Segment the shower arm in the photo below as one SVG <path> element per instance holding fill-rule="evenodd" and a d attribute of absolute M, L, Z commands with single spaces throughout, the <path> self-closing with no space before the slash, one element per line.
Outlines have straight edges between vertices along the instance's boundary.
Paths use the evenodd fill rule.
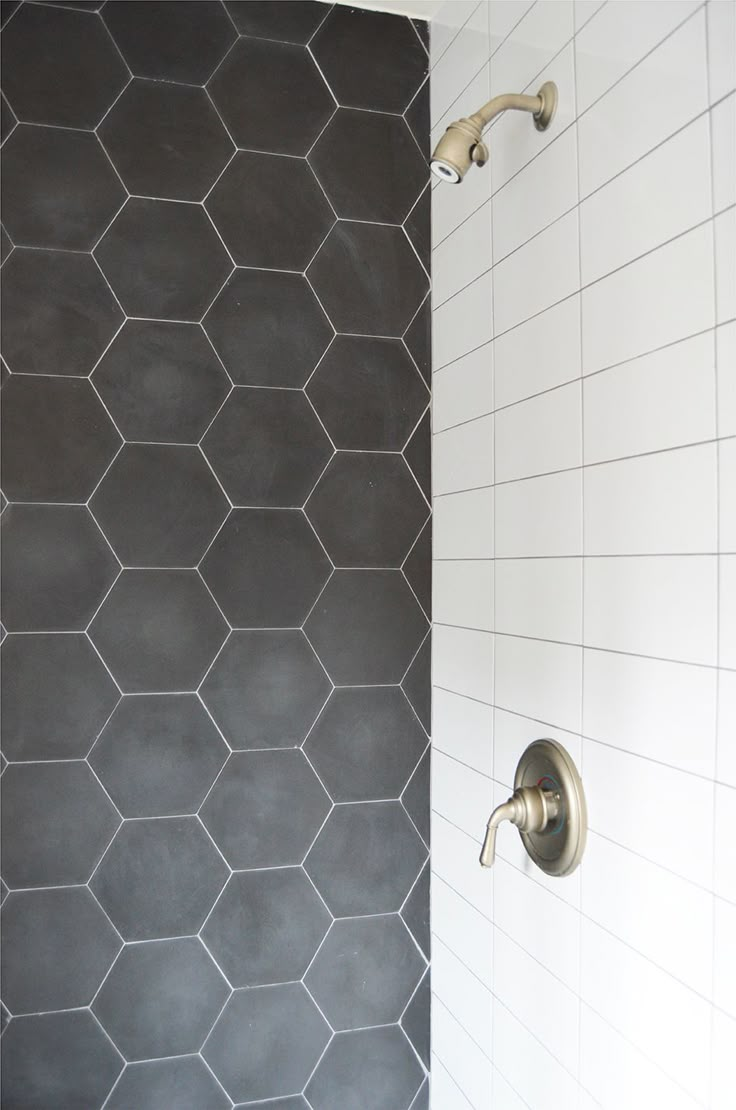
<path fill-rule="evenodd" d="M 544 107 L 544 99 L 538 95 L 533 96 L 509 93 L 496 96 L 468 118 L 469 122 L 477 125 L 481 132 L 493 119 L 506 110 L 516 110 L 529 112 L 536 116 L 542 112 Z"/>
<path fill-rule="evenodd" d="M 546 130 L 555 112 L 557 101 L 557 89 L 553 82 L 546 82 L 535 96 L 510 93 L 496 96 L 470 116 L 459 120 L 449 126 L 448 131 L 459 131 L 471 140 L 470 160 L 481 167 L 488 161 L 488 150 L 482 139 L 483 130 L 500 114 L 508 110 L 524 111 L 532 114 L 535 128 L 540 131 Z"/>

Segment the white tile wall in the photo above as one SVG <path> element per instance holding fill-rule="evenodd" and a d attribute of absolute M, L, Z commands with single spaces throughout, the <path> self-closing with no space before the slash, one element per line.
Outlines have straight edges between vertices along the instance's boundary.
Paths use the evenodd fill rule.
<path fill-rule="evenodd" d="M 432 41 L 433 133 L 501 91 L 535 91 L 545 78 L 558 82 L 561 103 L 553 128 L 540 135 L 521 114 L 507 113 L 490 127 L 491 164 L 455 188 L 439 185 L 433 190 L 435 579 L 433 785 L 433 1110 L 732 1110 L 736 1035 L 736 345 L 736 4 L 731 0 L 446 0 Z M 476 863 L 487 810 L 507 796 L 522 748 L 543 734 L 563 742 L 581 767 L 589 809 L 589 840 L 582 866 L 566 880 L 545 877 L 529 860 L 514 829 L 501 829 L 497 867 L 485 874 Z"/>

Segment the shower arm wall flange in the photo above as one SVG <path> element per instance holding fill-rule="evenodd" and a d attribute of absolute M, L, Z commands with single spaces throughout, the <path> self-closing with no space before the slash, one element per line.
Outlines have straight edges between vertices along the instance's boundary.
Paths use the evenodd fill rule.
<path fill-rule="evenodd" d="M 541 132 L 548 127 L 554 115 L 557 103 L 557 88 L 553 82 L 545 82 L 535 96 L 509 93 L 496 96 L 470 116 L 456 122 L 453 127 L 464 132 L 475 144 L 471 159 L 478 165 L 484 165 L 488 157 L 488 152 L 482 140 L 482 132 L 498 115 L 508 110 L 524 111 L 532 114 L 535 128 Z"/>

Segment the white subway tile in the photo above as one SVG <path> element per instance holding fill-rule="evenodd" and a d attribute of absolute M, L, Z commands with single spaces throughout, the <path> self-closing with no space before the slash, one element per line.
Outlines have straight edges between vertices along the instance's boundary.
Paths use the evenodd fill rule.
<path fill-rule="evenodd" d="M 714 1003 L 728 1013 L 732 1018 L 736 1018 L 736 906 L 717 898 L 715 904 L 715 953 L 713 973 L 714 993 Z"/>
<path fill-rule="evenodd" d="M 479 4 L 452 40 L 443 54 L 433 62 L 430 83 L 430 111 L 432 120 L 437 119 L 454 101 L 462 91 L 471 76 L 475 74 L 489 57 L 488 14 L 487 3 Z"/>
<path fill-rule="evenodd" d="M 580 466 L 582 462 L 582 390 L 577 380 L 495 412 L 496 461 L 496 482 L 502 482 Z"/>
<path fill-rule="evenodd" d="M 588 838 L 583 862 L 582 909 L 585 915 L 701 995 L 710 997 L 713 953 L 713 899 L 711 893 L 591 832 Z"/>
<path fill-rule="evenodd" d="M 709 84 L 710 100 L 712 104 L 736 88 L 736 4 L 731 0 L 712 0 L 706 5 L 707 17 L 709 65 Z"/>
<path fill-rule="evenodd" d="M 709 218 L 711 213 L 710 137 L 708 116 L 703 115 L 587 198 L 580 207 L 581 278 L 585 286 Z M 656 7 L 668 7 L 667 2 L 656 1 Z"/>
<path fill-rule="evenodd" d="M 502 485 L 496 488 L 496 556 L 500 558 L 549 555 L 573 555 L 582 553 L 582 471 L 569 471 Z"/>
<path fill-rule="evenodd" d="M 635 5 L 615 0 L 604 6 L 576 37 L 576 50 L 578 101 L 578 111 L 582 113 L 639 62 L 697 8 L 699 0 L 639 0 Z"/>
<path fill-rule="evenodd" d="M 432 992 L 472 1038 L 489 1056 L 491 1047 L 492 994 L 442 942 L 438 941 L 432 951 Z"/>
<path fill-rule="evenodd" d="M 493 700 L 493 633 L 436 625 L 433 634 L 433 680 L 435 684 L 451 691 L 491 704 Z"/>
<path fill-rule="evenodd" d="M 433 369 L 439 369 L 491 340 L 493 333 L 493 303 L 491 281 L 491 273 L 486 273 L 434 311 L 432 317 L 433 355 Z"/>
<path fill-rule="evenodd" d="M 583 290 L 582 299 L 583 371 L 589 373 L 635 357 L 712 327 L 715 315 L 713 285 L 713 234 L 711 224 L 695 229 L 622 268 Z"/>
<path fill-rule="evenodd" d="M 578 130 L 581 196 L 586 196 L 705 110 L 708 102 L 706 63 L 705 14 L 702 8 L 666 39 L 578 119 Z M 644 6 L 614 5 L 611 10 L 625 21 Z M 583 31 L 581 37 L 592 36 L 596 22 L 603 20 L 605 7 Z M 668 3 L 657 0 L 656 8 L 671 7 Z M 633 50 L 638 49 L 638 40 L 632 36 Z"/>
<path fill-rule="evenodd" d="M 495 52 L 517 24 L 523 19 L 529 9 L 533 6 L 534 0 L 489 0 L 489 26 L 491 42 L 491 52 Z"/>
<path fill-rule="evenodd" d="M 493 631 L 493 561 L 448 560 L 435 562 L 433 570 L 433 591 L 432 612 L 436 623 Z"/>
<path fill-rule="evenodd" d="M 578 378 L 581 372 L 580 321 L 580 295 L 576 294 L 498 337 L 493 344 L 495 368 L 494 386 L 496 407 L 505 406 Z"/>
<path fill-rule="evenodd" d="M 713 193 L 714 211 L 718 212 L 736 202 L 736 94 L 732 94 L 711 109 L 711 125 L 713 149 L 712 153 L 713 167 Z"/>
<path fill-rule="evenodd" d="M 718 719 L 717 780 L 736 788 L 736 672 L 721 670 L 718 676 Z"/>
<path fill-rule="evenodd" d="M 490 413 L 493 409 L 493 346 L 488 344 L 434 373 L 432 384 L 432 395 L 433 429 L 435 433 Z"/>
<path fill-rule="evenodd" d="M 595 558 L 585 559 L 584 580 L 585 641 L 587 646 L 702 664 L 716 665 L 716 556 L 658 556 Z"/>
<path fill-rule="evenodd" d="M 724 552 L 736 553 L 736 437 L 721 441 L 718 445 L 719 487 L 720 516 L 719 523 L 719 551 Z"/>
<path fill-rule="evenodd" d="M 531 1110 L 568 1110 L 577 1104 L 577 1084 L 575 1079 L 504 1005 L 498 1003 L 494 1008 L 493 1041 L 493 1059 L 498 1070 Z"/>
<path fill-rule="evenodd" d="M 504 635 L 496 637 L 495 695 L 497 707 L 523 714 L 573 732 L 580 732 L 582 680 L 582 649 L 573 646 Z"/>
<path fill-rule="evenodd" d="M 647 1057 L 587 1006 L 581 1006 L 581 1036 L 580 1081 L 584 1088 L 589 1090 L 603 1110 L 665 1110 L 701 1110 L 702 1104 L 691 1097 Z"/>
<path fill-rule="evenodd" d="M 583 390 L 584 442 L 584 462 L 593 463 L 703 441 L 715 437 L 715 399 L 714 346 L 712 334 L 704 333 L 585 378 Z"/>
<path fill-rule="evenodd" d="M 722 555 L 719 560 L 719 665 L 736 671 L 736 555 Z"/>
<path fill-rule="evenodd" d="M 716 287 L 716 317 L 718 325 L 736 318 L 736 203 L 732 207 L 716 216 L 714 222 L 715 244 Z"/>
<path fill-rule="evenodd" d="M 437 307 L 474 281 L 491 266 L 491 201 L 488 201 L 432 250 L 432 304 Z"/>
<path fill-rule="evenodd" d="M 718 435 L 736 435 L 736 322 L 732 322 L 716 328 L 716 354 L 718 373 Z"/>
<path fill-rule="evenodd" d="M 571 127 L 565 131 L 493 196 L 493 256 L 495 263 L 512 252 L 576 205 L 577 201 L 577 164 L 576 131 Z"/>
<path fill-rule="evenodd" d="M 493 709 L 489 706 L 441 689 L 437 688 L 433 692 L 433 746 L 489 776 L 493 773 Z"/>
<path fill-rule="evenodd" d="M 434 811 L 471 836 L 477 836 L 485 826 L 492 808 L 492 781 L 478 772 L 436 750 L 433 757 L 432 778 L 432 807 Z M 477 852 L 473 852 L 473 859 L 477 864 Z"/>
<path fill-rule="evenodd" d="M 581 997 L 586 1003 L 695 1098 L 706 1103 L 710 1071 L 710 1006 L 705 1000 L 678 982 L 593 923 L 582 918 Z"/>
<path fill-rule="evenodd" d="M 440 1058 L 449 1070 L 458 1085 L 476 1110 L 485 1110 L 489 1105 L 492 1087 L 492 1066 L 490 1060 L 448 1010 L 436 997 L 432 1004 L 432 1017 L 436 1050 Z"/>
<path fill-rule="evenodd" d="M 476 71 L 474 77 L 470 72 L 466 72 L 465 77 L 466 84 L 453 102 L 439 116 L 431 115 L 430 141 L 433 147 L 449 125 L 457 119 L 471 115 L 490 98 L 490 83 L 489 66 L 487 62 Z M 486 175 L 479 172 L 468 176 L 474 187 L 480 178 L 486 180 L 481 201 L 464 210 L 464 217 L 453 217 L 447 210 L 447 218 L 455 226 L 488 197 L 489 188 Z M 442 191 L 450 195 L 463 193 L 466 185 L 464 180 L 462 190 L 457 190 L 448 187 Z M 463 205 L 470 203 L 470 199 L 458 198 L 462 209 Z M 480 193 L 473 192 L 473 196 L 477 199 Z M 447 230 L 439 237 L 444 239 Z"/>
<path fill-rule="evenodd" d="M 491 989 L 493 964 L 492 951 L 493 927 L 490 921 L 466 901 L 438 876 L 434 876 L 431 886 L 431 912 L 432 932 L 455 953 L 487 988 Z"/>
<path fill-rule="evenodd" d="M 433 435 L 433 485 L 435 498 L 448 493 L 458 492 L 491 485 L 494 479 L 493 416 L 488 415 Z"/>
<path fill-rule="evenodd" d="M 494 996 L 513 1013 L 563 1067 L 573 1074 L 577 1071 L 578 1037 L 578 999 L 574 993 L 497 927 L 494 931 L 494 975 L 493 986 Z"/>
<path fill-rule="evenodd" d="M 524 750 L 532 741 L 543 737 L 554 740 L 567 749 L 577 766 L 581 763 L 581 741 L 579 736 L 568 731 L 551 727 L 547 724 L 543 725 L 527 717 L 494 708 L 494 729 L 495 735 L 493 773 L 494 778 L 508 792 L 513 788 L 514 778 L 520 756 Z M 535 868 L 535 877 L 541 881 L 545 878 L 544 873 Z M 563 882 L 556 877 L 553 881 L 553 888 L 557 889 Z"/>
<path fill-rule="evenodd" d="M 430 24 L 430 50 L 431 66 L 434 67 L 464 24 L 483 0 L 446 0 L 433 15 Z"/>
<path fill-rule="evenodd" d="M 589 555 L 615 554 L 713 553 L 717 547 L 717 447 L 711 443 L 586 467 L 583 480 L 585 553 Z"/>
<path fill-rule="evenodd" d="M 493 1077 L 493 1110 L 528 1110 L 527 1105 L 496 1068 Z"/>
<path fill-rule="evenodd" d="M 713 829 L 713 786 L 709 781 L 585 739 L 583 759 L 585 788 L 590 829 L 699 885 L 709 886 L 712 867 Z M 683 820 L 683 814 L 698 815 L 695 820 Z"/>
<path fill-rule="evenodd" d="M 498 599 L 495 617 L 495 631 L 514 635 L 579 644 L 582 639 L 582 561 L 578 558 L 545 558 L 541 559 L 499 560 L 495 563 L 495 587 Z"/>
<path fill-rule="evenodd" d="M 714 1009 L 713 1020 L 712 1088 L 711 1110 L 732 1110 L 733 1098 L 733 1068 L 736 1057 L 736 1020 Z"/>
<path fill-rule="evenodd" d="M 493 557 L 494 489 L 482 489 L 436 498 L 433 508 L 433 554 L 435 559 L 469 559 Z"/>
<path fill-rule="evenodd" d="M 442 879 L 489 921 L 493 919 L 493 884 L 487 871 L 479 866 L 480 846 L 493 801 L 489 794 L 488 811 L 472 834 L 462 831 L 436 811 L 432 813 L 432 873 Z M 461 946 L 457 950 L 462 958 L 465 949 Z"/>
<path fill-rule="evenodd" d="M 716 894 L 732 903 L 736 903 L 736 839 L 733 833 L 736 823 L 736 789 L 726 785 L 717 784 L 715 794 L 715 863 L 714 886 Z"/>
<path fill-rule="evenodd" d="M 579 984 L 579 915 L 577 910 L 503 860 L 499 858 L 494 865 L 494 921 L 502 931 L 571 990 L 577 992 Z"/>
<path fill-rule="evenodd" d="M 445 1110 L 473 1110 L 470 1103 L 455 1082 L 435 1053 L 431 1059 L 431 1090 L 432 1106 L 441 1107 Z"/>
<path fill-rule="evenodd" d="M 558 52 L 572 37 L 574 30 L 572 0 L 546 0 L 540 4 L 534 4 L 510 32 L 505 40 L 494 54 L 491 69 L 491 97 L 509 91 L 520 91 L 544 69 Z"/>
<path fill-rule="evenodd" d="M 574 19 L 576 32 L 580 31 L 582 28 L 603 5 L 606 0 L 574 0 Z"/>
<path fill-rule="evenodd" d="M 578 228 L 577 212 L 572 212 L 560 219 L 494 267 L 493 278 L 494 311 L 496 332 L 501 333 L 542 311 L 576 291 L 579 285 Z"/>
<path fill-rule="evenodd" d="M 713 777 L 715 765 L 716 699 L 716 673 L 714 669 L 611 652 L 586 649 L 584 654 L 583 733 L 592 739 L 702 776 Z"/>

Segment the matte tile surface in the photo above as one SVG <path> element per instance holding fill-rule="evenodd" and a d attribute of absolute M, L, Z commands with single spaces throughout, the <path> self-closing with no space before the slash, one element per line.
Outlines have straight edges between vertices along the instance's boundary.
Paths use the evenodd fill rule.
<path fill-rule="evenodd" d="M 132 1105 L 138 1110 L 160 1110 L 165 1107 L 177 1106 L 177 1110 L 229 1110 L 230 1104 L 229 1100 L 200 1057 L 192 1055 L 168 1060 L 156 1060 L 128 1065 L 114 1089 L 106 1105 L 106 1110 L 128 1110 Z"/>
<path fill-rule="evenodd" d="M 226 7 L 236 27 L 240 34 L 286 42 L 306 44 L 327 15 L 329 8 L 323 3 L 312 0 L 283 0 L 276 6 L 269 0 L 226 0 Z M 279 1106 L 273 1110 L 282 1110 Z"/>
<path fill-rule="evenodd" d="M 134 76 L 198 85 L 205 83 L 236 38 L 236 34 L 221 5 L 214 0 L 148 0 L 142 5 L 139 0 L 116 0 L 115 4 L 105 6 L 104 19 Z"/>
<path fill-rule="evenodd" d="M 431 999 L 430 982 L 430 974 L 428 970 L 406 1009 L 401 1021 L 402 1028 L 414 1047 L 426 1068 L 430 1069 L 430 1003 Z"/>
<path fill-rule="evenodd" d="M 423 869 L 401 910 L 401 916 L 427 959 L 430 959 L 430 924 L 429 901 L 430 873 L 429 862 Z"/>
<path fill-rule="evenodd" d="M 391 1110 L 408 1104 L 423 1079 L 423 1072 L 405 1037 L 397 1026 L 339 1033 L 332 1041 L 307 1087 L 307 1097 L 316 1110 Z"/>

